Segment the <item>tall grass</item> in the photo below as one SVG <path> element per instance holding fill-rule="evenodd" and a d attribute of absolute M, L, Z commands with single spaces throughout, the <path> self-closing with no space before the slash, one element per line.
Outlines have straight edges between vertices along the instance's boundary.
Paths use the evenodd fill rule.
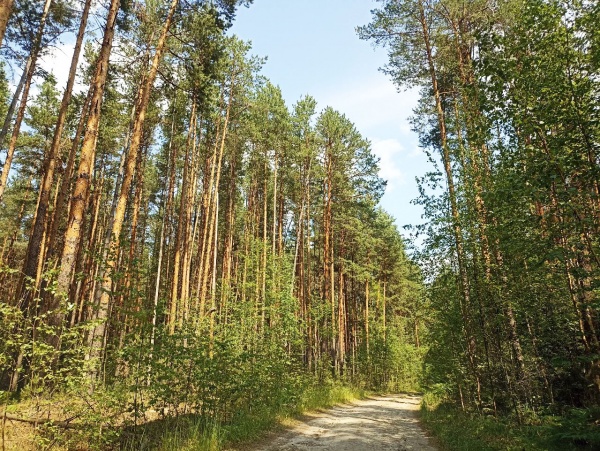
<path fill-rule="evenodd" d="M 151 425 L 141 426 L 142 430 L 137 432 L 135 439 L 123 440 L 121 449 L 130 450 L 175 451 L 216 451 L 228 447 L 237 447 L 261 437 L 268 431 L 284 424 L 286 420 L 310 411 L 327 408 L 356 399 L 364 398 L 367 394 L 365 390 L 336 383 L 323 385 L 309 385 L 304 388 L 293 404 L 275 404 L 246 411 L 242 410 L 226 423 L 216 421 L 206 422 L 199 416 L 189 416 L 166 420 L 160 425 Z"/>
<path fill-rule="evenodd" d="M 600 419 L 600 409 L 576 409 L 561 415 L 532 415 L 525 421 L 518 422 L 512 417 L 496 417 L 464 412 L 456 405 L 448 402 L 440 402 L 433 397 L 426 395 L 421 408 L 421 418 L 426 428 L 436 436 L 443 450 L 450 451 L 553 451 L 600 450 L 600 433 L 598 424 Z"/>

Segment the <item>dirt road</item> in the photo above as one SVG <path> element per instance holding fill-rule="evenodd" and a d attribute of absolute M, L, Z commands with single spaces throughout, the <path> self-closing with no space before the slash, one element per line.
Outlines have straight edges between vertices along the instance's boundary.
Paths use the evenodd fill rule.
<path fill-rule="evenodd" d="M 417 418 L 420 402 L 419 396 L 395 395 L 357 401 L 352 404 L 336 407 L 324 413 L 305 417 L 288 431 L 263 443 L 254 449 L 268 451 L 306 451 L 311 450 L 344 451 L 383 450 L 404 451 L 412 450 L 419 451 L 437 451 L 428 441 L 426 434 L 419 424 Z"/>

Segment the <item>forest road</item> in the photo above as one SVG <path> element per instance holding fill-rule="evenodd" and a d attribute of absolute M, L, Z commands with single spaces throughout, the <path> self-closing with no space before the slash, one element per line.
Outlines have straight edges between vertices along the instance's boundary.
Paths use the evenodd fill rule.
<path fill-rule="evenodd" d="M 346 451 L 386 450 L 392 451 L 437 451 L 435 447 L 430 444 L 426 434 L 418 422 L 418 412 L 421 400 L 419 396 L 405 395 L 390 395 L 357 401 L 351 404 L 338 406 L 325 412 L 305 416 L 296 422 L 291 429 L 250 449 L 268 451 L 306 451 L 311 450 Z"/>

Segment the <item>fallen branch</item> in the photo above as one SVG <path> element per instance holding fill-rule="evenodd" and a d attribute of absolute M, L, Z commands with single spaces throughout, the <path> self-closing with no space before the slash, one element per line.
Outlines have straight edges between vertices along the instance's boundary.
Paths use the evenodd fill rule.
<path fill-rule="evenodd" d="M 9 420 L 31 424 L 35 426 L 49 424 L 65 428 L 79 428 L 84 425 L 80 425 L 71 423 L 72 420 L 76 418 L 76 416 L 64 421 L 60 421 L 54 420 L 48 418 L 42 419 L 38 419 L 24 418 L 6 413 L 5 414 L 5 419 Z"/>

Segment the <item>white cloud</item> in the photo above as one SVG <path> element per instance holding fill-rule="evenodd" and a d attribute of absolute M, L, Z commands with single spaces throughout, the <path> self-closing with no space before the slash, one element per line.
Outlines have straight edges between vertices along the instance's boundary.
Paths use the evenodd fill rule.
<path fill-rule="evenodd" d="M 372 145 L 373 153 L 380 158 L 379 166 L 380 166 L 379 176 L 388 181 L 386 192 L 388 194 L 392 192 L 397 188 L 407 183 L 406 175 L 400 168 L 399 164 L 400 160 L 400 156 L 405 150 L 401 143 L 395 139 L 387 139 L 383 140 L 373 140 Z"/>
<path fill-rule="evenodd" d="M 65 44 L 62 43 L 53 48 L 40 59 L 40 67 L 46 71 L 51 73 L 57 78 L 57 87 L 61 92 L 65 89 L 67 81 L 72 58 L 74 49 L 74 43 L 70 42 Z M 76 81 L 74 92 L 78 92 L 82 89 L 82 85 Z"/>
<path fill-rule="evenodd" d="M 417 146 L 416 146 L 409 152 L 408 156 L 412 158 L 424 158 L 425 154 L 422 148 Z"/>
<path fill-rule="evenodd" d="M 351 83 L 335 87 L 328 86 L 324 91 L 316 96 L 321 106 L 330 106 L 347 115 L 350 120 L 356 124 L 361 133 L 367 136 L 379 136 L 384 127 L 388 134 L 390 130 L 395 130 L 396 134 L 408 136 L 412 134 L 408 120 L 418 100 L 418 94 L 417 90 L 404 91 L 399 93 L 393 83 L 383 73 L 376 73 L 371 77 L 367 79 L 356 80 Z"/>

